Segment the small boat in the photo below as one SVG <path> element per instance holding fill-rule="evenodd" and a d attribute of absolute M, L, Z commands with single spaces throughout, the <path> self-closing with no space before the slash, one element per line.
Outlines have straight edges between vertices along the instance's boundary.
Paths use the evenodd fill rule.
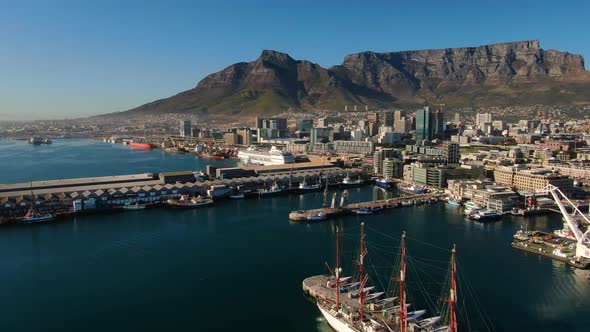
<path fill-rule="evenodd" d="M 474 214 L 470 216 L 470 219 L 473 219 L 479 221 L 484 221 L 500 219 L 502 215 L 494 211 L 489 210 L 485 210 Z"/>
<path fill-rule="evenodd" d="M 312 214 L 308 215 L 306 219 L 309 221 L 315 221 L 326 220 L 327 218 L 327 216 L 323 213 L 319 213 L 315 214 Z"/>
<path fill-rule="evenodd" d="M 368 215 L 373 213 L 374 212 L 366 208 L 361 208 L 357 209 L 353 209 L 350 211 L 357 215 Z"/>
<path fill-rule="evenodd" d="M 24 223 L 38 223 L 43 222 L 50 221 L 55 219 L 55 216 L 52 214 L 46 214 L 42 215 L 38 214 L 31 214 L 27 213 L 24 217 L 19 220 Z"/>
<path fill-rule="evenodd" d="M 301 193 L 311 192 L 318 191 L 322 189 L 322 187 L 320 183 L 311 184 L 307 183 L 307 181 L 305 177 L 304 178 L 302 182 L 301 182 L 297 188 L 295 188 L 295 191 Z"/>
<path fill-rule="evenodd" d="M 404 207 L 413 206 L 414 204 L 413 202 L 409 201 L 404 201 L 400 204 Z"/>
<path fill-rule="evenodd" d="M 146 208 L 146 206 L 137 203 L 133 205 L 127 205 L 123 206 L 123 209 L 128 210 L 142 210 Z"/>
<path fill-rule="evenodd" d="M 405 193 L 413 195 L 420 194 L 425 194 L 427 191 L 427 189 L 423 187 L 415 185 L 406 186 L 402 185 L 399 185 L 398 188 L 401 191 Z"/>
<path fill-rule="evenodd" d="M 382 188 L 386 189 L 390 189 L 394 187 L 395 183 L 392 179 L 385 178 L 382 178 L 375 180 L 375 185 Z"/>
<path fill-rule="evenodd" d="M 213 205 L 214 201 L 212 199 L 199 197 L 187 198 L 189 197 L 184 195 L 177 199 L 170 199 L 165 202 L 169 205 L 174 208 L 194 208 L 207 207 Z"/>
<path fill-rule="evenodd" d="M 461 201 L 458 199 L 449 199 L 448 202 L 449 205 L 456 207 L 461 206 Z"/>
<path fill-rule="evenodd" d="M 258 191 L 259 196 L 262 197 L 275 196 L 284 193 L 284 189 L 277 185 L 274 181 L 272 185 L 270 188 L 260 189 Z"/>
<path fill-rule="evenodd" d="M 343 187 L 353 187 L 362 185 L 364 183 L 360 176 L 359 176 L 357 180 L 352 180 L 349 175 L 348 172 L 345 178 L 344 178 L 340 184 Z"/>
<path fill-rule="evenodd" d="M 244 199 L 245 197 L 244 193 L 240 192 L 241 193 L 230 195 L 229 198 L 232 199 L 236 200 L 240 199 Z"/>
<path fill-rule="evenodd" d="M 527 230 L 523 230 L 521 227 L 513 236 L 513 238 L 519 241 L 524 241 L 529 240 L 533 233 Z"/>

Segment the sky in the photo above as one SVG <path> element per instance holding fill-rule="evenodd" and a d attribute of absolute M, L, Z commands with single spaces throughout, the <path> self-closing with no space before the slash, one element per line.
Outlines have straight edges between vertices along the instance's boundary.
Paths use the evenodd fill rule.
<path fill-rule="evenodd" d="M 199 80 L 236 62 L 255 60 L 265 48 L 289 53 L 294 59 L 305 59 L 327 67 L 341 63 L 347 54 L 365 51 L 393 51 L 472 46 L 511 41 L 539 39 L 543 49 L 555 49 L 583 55 L 590 62 L 590 1 L 546 0 L 529 1 L 471 0 L 467 1 L 439 0 L 374 1 L 284 0 L 148 1 L 121 1 L 0 0 L 0 120 L 47 119 L 72 118 L 122 111 L 193 88 Z"/>

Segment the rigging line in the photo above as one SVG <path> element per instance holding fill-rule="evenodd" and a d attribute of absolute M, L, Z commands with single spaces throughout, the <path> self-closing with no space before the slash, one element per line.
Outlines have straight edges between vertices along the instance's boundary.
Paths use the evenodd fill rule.
<path fill-rule="evenodd" d="M 425 295 L 429 295 L 428 291 L 427 291 L 422 282 L 418 270 L 415 265 L 413 259 L 408 259 L 408 260 L 410 264 L 409 264 L 413 271 L 414 271 L 418 286 L 419 291 L 420 291 Z M 436 308 L 436 306 L 432 300 L 433 299 L 429 296 L 424 296 L 425 300 L 430 308 L 431 312 L 434 312 L 433 308 Z"/>
<path fill-rule="evenodd" d="M 465 287 L 461 287 L 462 289 L 466 289 L 470 294 L 475 305 L 474 306 L 478 313 L 485 327 L 490 331 L 495 331 L 492 321 L 490 317 L 484 309 L 477 296 L 471 284 L 467 278 L 461 278 Z M 462 266 L 456 262 L 457 266 L 464 270 Z M 463 285 L 459 282 L 459 286 Z"/>
<path fill-rule="evenodd" d="M 439 249 L 440 250 L 450 253 L 453 250 L 450 250 L 446 248 L 442 247 L 426 242 L 416 239 L 418 238 L 408 237 L 411 240 L 422 244 L 428 246 Z"/>

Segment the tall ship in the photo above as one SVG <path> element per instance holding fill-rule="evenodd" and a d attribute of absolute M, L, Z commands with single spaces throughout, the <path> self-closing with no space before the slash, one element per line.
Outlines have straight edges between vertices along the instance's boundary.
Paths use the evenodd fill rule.
<path fill-rule="evenodd" d="M 382 331 L 419 332 L 423 331 L 434 332 L 458 332 L 458 326 L 456 314 L 457 293 L 455 253 L 455 246 L 451 252 L 451 260 L 447 278 L 443 284 L 443 296 L 437 300 L 442 303 L 436 310 L 436 315 L 429 316 L 426 310 L 416 309 L 408 302 L 407 285 L 417 284 L 420 280 L 407 280 L 406 265 L 405 231 L 402 235 L 399 253 L 399 269 L 394 268 L 394 276 L 390 292 L 378 290 L 376 286 L 369 286 L 369 277 L 366 272 L 365 263 L 368 251 L 364 236 L 364 223 L 361 223 L 359 254 L 355 264 L 358 268 L 358 278 L 349 276 L 343 276 L 340 262 L 339 231 L 336 227 L 336 263 L 329 275 L 312 276 L 303 281 L 304 292 L 315 298 L 317 307 L 332 329 L 338 332 L 375 332 Z"/>
<path fill-rule="evenodd" d="M 295 158 L 290 152 L 276 148 L 273 145 L 269 151 L 264 151 L 258 150 L 254 147 L 250 147 L 245 150 L 239 150 L 237 155 L 240 160 L 241 161 L 246 164 L 273 165 L 281 165 L 286 164 L 295 163 Z"/>

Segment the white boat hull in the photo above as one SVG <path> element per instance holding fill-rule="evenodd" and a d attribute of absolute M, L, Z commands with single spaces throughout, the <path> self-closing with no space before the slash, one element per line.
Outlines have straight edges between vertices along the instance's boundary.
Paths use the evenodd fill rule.
<path fill-rule="evenodd" d="M 329 325 L 333 329 L 337 332 L 358 332 L 358 330 L 354 329 L 348 325 L 344 322 L 340 320 L 335 317 L 321 306 L 321 305 L 318 304 L 317 306 Z"/>

